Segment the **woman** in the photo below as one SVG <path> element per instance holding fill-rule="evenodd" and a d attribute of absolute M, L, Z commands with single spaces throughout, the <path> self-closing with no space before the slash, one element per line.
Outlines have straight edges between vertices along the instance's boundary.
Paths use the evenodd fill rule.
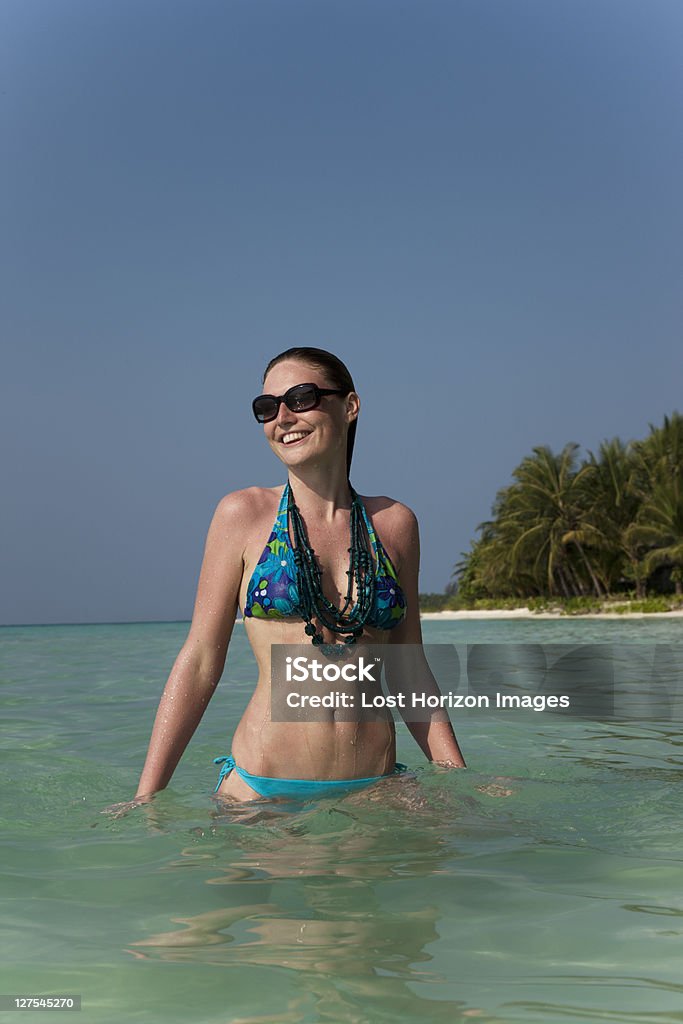
<path fill-rule="evenodd" d="M 358 499 L 348 480 L 360 401 L 347 368 L 334 355 L 315 348 L 292 348 L 271 360 L 263 379 L 264 393 L 252 405 L 269 445 L 287 469 L 288 484 L 271 488 L 253 487 L 229 494 L 219 502 L 208 534 L 191 627 L 162 695 L 135 801 L 144 802 L 168 783 L 211 698 L 221 676 L 238 608 L 243 610 L 245 628 L 260 671 L 255 691 L 234 735 L 231 755 L 215 759 L 222 764 L 216 793 L 235 801 L 364 787 L 405 768 L 396 764 L 393 720 L 340 722 L 333 711 L 322 721 L 295 724 L 273 721 L 270 714 L 271 644 L 308 644 L 313 655 L 320 646 L 339 643 L 416 645 L 424 665 L 418 605 L 419 540 L 416 518 L 404 504 L 382 497 Z M 452 767 L 465 765 L 447 715 L 438 715 L 428 723 L 407 723 L 427 758 Z"/>

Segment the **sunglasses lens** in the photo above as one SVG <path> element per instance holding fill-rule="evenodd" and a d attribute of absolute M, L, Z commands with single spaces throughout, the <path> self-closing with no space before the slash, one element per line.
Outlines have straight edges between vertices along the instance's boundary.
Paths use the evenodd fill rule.
<path fill-rule="evenodd" d="M 287 393 L 285 401 L 290 410 L 296 412 L 309 410 L 314 408 L 317 403 L 317 396 L 316 389 L 310 385 L 306 384 L 294 387 Z"/>
<path fill-rule="evenodd" d="M 292 387 L 282 399 L 290 411 L 295 412 L 307 411 L 317 407 L 319 400 L 318 390 L 315 385 L 305 384 Z M 268 395 L 261 395 L 253 401 L 252 406 L 256 419 L 262 423 L 269 422 L 277 417 L 279 409 L 279 403 L 276 397 Z"/>
<path fill-rule="evenodd" d="M 274 398 L 267 396 L 263 396 L 254 400 L 253 405 L 253 409 L 256 419 L 260 422 L 266 422 L 276 417 L 278 410 L 278 405 Z"/>

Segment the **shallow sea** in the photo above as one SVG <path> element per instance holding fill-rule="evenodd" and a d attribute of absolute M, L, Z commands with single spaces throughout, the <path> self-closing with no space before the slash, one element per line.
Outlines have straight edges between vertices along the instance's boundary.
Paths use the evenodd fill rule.
<path fill-rule="evenodd" d="M 230 813 L 212 798 L 217 772 L 211 758 L 230 751 L 230 739 L 253 686 L 254 664 L 243 633 L 237 625 L 223 679 L 169 786 L 148 806 L 116 820 L 99 812 L 134 794 L 158 699 L 187 627 L 186 623 L 85 626 L 7 627 L 0 629 L 2 916 L 0 923 L 0 994 L 82 995 L 82 1022 L 365 1024 L 421 1022 L 620 1022 L 658 1024 L 683 1021 L 683 749 L 677 700 L 599 720 L 541 712 L 451 712 L 469 770 L 451 772 L 428 764 L 403 724 L 398 725 L 398 757 L 413 769 L 412 778 L 391 780 L 363 793 L 294 805 L 261 803 Z M 424 622 L 425 641 L 435 643 L 565 643 L 651 646 L 683 643 L 683 619 L 583 620 Z M 55 1011 L 33 1011 L 20 1018 L 45 1022 Z M 646 671 L 630 654 L 636 681 Z"/>

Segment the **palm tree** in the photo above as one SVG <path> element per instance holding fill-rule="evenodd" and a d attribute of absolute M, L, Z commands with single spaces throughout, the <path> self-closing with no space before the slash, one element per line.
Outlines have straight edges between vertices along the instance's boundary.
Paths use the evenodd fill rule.
<path fill-rule="evenodd" d="M 586 514 L 584 482 L 592 468 L 584 464 L 577 472 L 576 465 L 578 445 L 570 441 L 557 455 L 547 446 L 534 447 L 532 456 L 526 457 L 513 473 L 515 483 L 507 491 L 500 529 L 516 535 L 510 555 L 513 566 L 518 566 L 520 559 L 532 557 L 535 570 L 544 568 L 548 593 L 555 594 L 558 583 L 566 596 L 584 590 L 581 571 L 586 570 L 598 597 L 604 594 L 584 546 L 593 539 L 594 530 Z M 579 564 L 570 556 L 573 547 L 579 556 Z"/>
<path fill-rule="evenodd" d="M 603 442 L 598 452 L 577 468 L 578 445 L 569 442 L 557 455 L 547 446 L 535 447 L 513 472 L 513 482 L 497 493 L 490 520 L 478 526 L 480 536 L 455 568 L 462 596 L 527 596 L 562 593 L 567 597 L 586 593 L 591 586 L 598 598 L 607 595 L 623 576 L 635 580 L 637 597 L 644 597 L 647 578 L 658 566 L 669 566 L 677 594 L 683 594 L 683 416 L 676 411 L 658 428 L 651 426 L 647 439 L 626 445 L 618 439 Z"/>
<path fill-rule="evenodd" d="M 665 417 L 662 428 L 650 427 L 650 436 L 635 445 L 638 470 L 638 487 L 641 503 L 637 519 L 627 532 L 631 541 L 645 545 L 648 549 L 644 557 L 644 563 L 649 573 L 659 566 L 668 565 L 672 570 L 671 576 L 677 596 L 683 594 L 683 416 L 675 411 L 671 417 Z"/>
<path fill-rule="evenodd" d="M 647 573 L 642 561 L 643 547 L 628 531 L 636 520 L 641 502 L 634 483 L 635 463 L 632 448 L 617 438 L 600 444 L 598 457 L 589 451 L 589 461 L 592 471 L 587 480 L 587 518 L 592 528 L 592 536 L 598 563 L 596 570 L 601 576 L 606 590 L 611 591 L 619 578 L 625 576 L 635 582 L 637 597 L 644 598 Z"/>

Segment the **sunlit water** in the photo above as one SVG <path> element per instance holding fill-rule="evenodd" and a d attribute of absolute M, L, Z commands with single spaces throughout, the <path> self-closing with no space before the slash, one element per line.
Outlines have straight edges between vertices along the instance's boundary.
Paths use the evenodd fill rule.
<path fill-rule="evenodd" d="M 593 721 L 550 714 L 452 714 L 469 770 L 452 772 L 429 765 L 402 723 L 397 754 L 415 773 L 350 796 L 295 805 L 259 803 L 232 813 L 211 798 L 217 772 L 211 758 L 230 751 L 230 739 L 253 686 L 253 662 L 240 627 L 236 627 L 224 678 L 168 789 L 147 806 L 114 821 L 100 809 L 133 796 L 161 689 L 188 627 L 182 624 L 0 628 L 0 701 L 2 712 L 2 851 L 3 901 L 0 993 L 82 994 L 81 1021 L 377 1024 L 381 1022 L 622 1021 L 632 1024 L 683 1021 L 683 892 L 682 761 L 679 722 L 674 719 Z M 678 642 L 683 641 L 683 620 L 587 621 L 424 622 L 425 640 L 433 642 Z M 28 1012 L 21 1019 L 45 1021 L 48 1012 Z"/>

